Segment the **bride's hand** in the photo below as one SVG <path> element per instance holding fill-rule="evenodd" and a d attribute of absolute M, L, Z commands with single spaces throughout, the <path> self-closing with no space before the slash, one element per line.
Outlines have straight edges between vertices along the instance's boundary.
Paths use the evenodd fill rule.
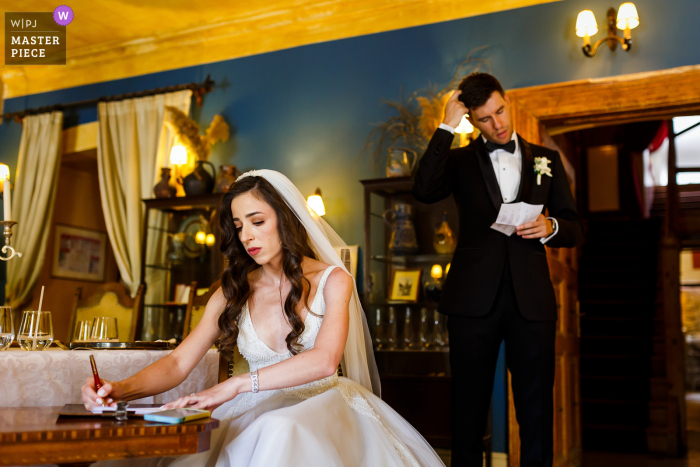
<path fill-rule="evenodd" d="M 211 388 L 192 395 L 182 397 L 172 402 L 170 402 L 162 406 L 162 410 L 180 408 L 189 408 L 207 410 L 212 411 L 224 403 L 234 398 L 239 392 L 233 378 Z"/>

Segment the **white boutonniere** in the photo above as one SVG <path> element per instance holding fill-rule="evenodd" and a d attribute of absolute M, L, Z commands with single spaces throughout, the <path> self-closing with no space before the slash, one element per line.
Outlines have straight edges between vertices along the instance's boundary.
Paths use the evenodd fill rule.
<path fill-rule="evenodd" d="M 552 178 L 551 169 L 548 165 L 551 161 L 545 157 L 534 157 L 534 170 L 537 175 L 537 185 L 541 185 L 541 176 L 546 175 Z"/>

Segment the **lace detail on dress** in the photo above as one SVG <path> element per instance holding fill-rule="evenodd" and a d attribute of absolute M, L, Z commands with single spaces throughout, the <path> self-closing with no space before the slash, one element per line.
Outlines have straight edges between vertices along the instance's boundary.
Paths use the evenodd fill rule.
<path fill-rule="evenodd" d="M 305 400 L 317 395 L 321 394 L 338 385 L 338 375 L 336 374 L 329 377 L 302 385 L 283 389 L 286 394 L 300 399 Z"/>

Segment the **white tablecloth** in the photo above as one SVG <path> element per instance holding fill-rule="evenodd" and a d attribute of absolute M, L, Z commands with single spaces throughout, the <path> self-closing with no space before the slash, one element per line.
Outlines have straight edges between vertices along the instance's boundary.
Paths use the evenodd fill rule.
<path fill-rule="evenodd" d="M 60 350 L 28 351 L 12 348 L 0 353 L 0 407 L 20 407 L 61 406 L 67 403 L 81 403 L 81 389 L 87 378 L 92 375 L 89 359 L 90 354 L 94 354 L 100 378 L 118 381 L 131 376 L 152 363 L 169 354 L 172 351 L 118 350 L 70 351 Z M 219 355 L 216 350 L 210 349 L 184 382 L 170 391 L 152 397 L 142 398 L 133 403 L 165 403 L 180 397 L 212 387 L 218 382 L 218 365 Z"/>

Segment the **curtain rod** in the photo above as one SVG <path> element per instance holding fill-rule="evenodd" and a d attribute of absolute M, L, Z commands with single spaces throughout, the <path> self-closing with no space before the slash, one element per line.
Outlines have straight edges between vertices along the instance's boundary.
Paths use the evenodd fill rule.
<path fill-rule="evenodd" d="M 196 99 L 197 106 L 201 108 L 203 95 L 213 90 L 215 83 L 208 75 L 204 82 L 170 86 L 137 92 L 127 93 L 74 102 L 34 108 L 28 109 L 21 111 L 5 113 L 0 118 L 5 119 L 9 119 L 14 118 L 16 122 L 21 122 L 22 118 L 27 115 L 49 112 L 56 110 L 62 110 L 67 108 L 94 105 L 100 102 L 109 102 L 154 95 L 158 94 L 183 90 L 191 89 Z"/>

